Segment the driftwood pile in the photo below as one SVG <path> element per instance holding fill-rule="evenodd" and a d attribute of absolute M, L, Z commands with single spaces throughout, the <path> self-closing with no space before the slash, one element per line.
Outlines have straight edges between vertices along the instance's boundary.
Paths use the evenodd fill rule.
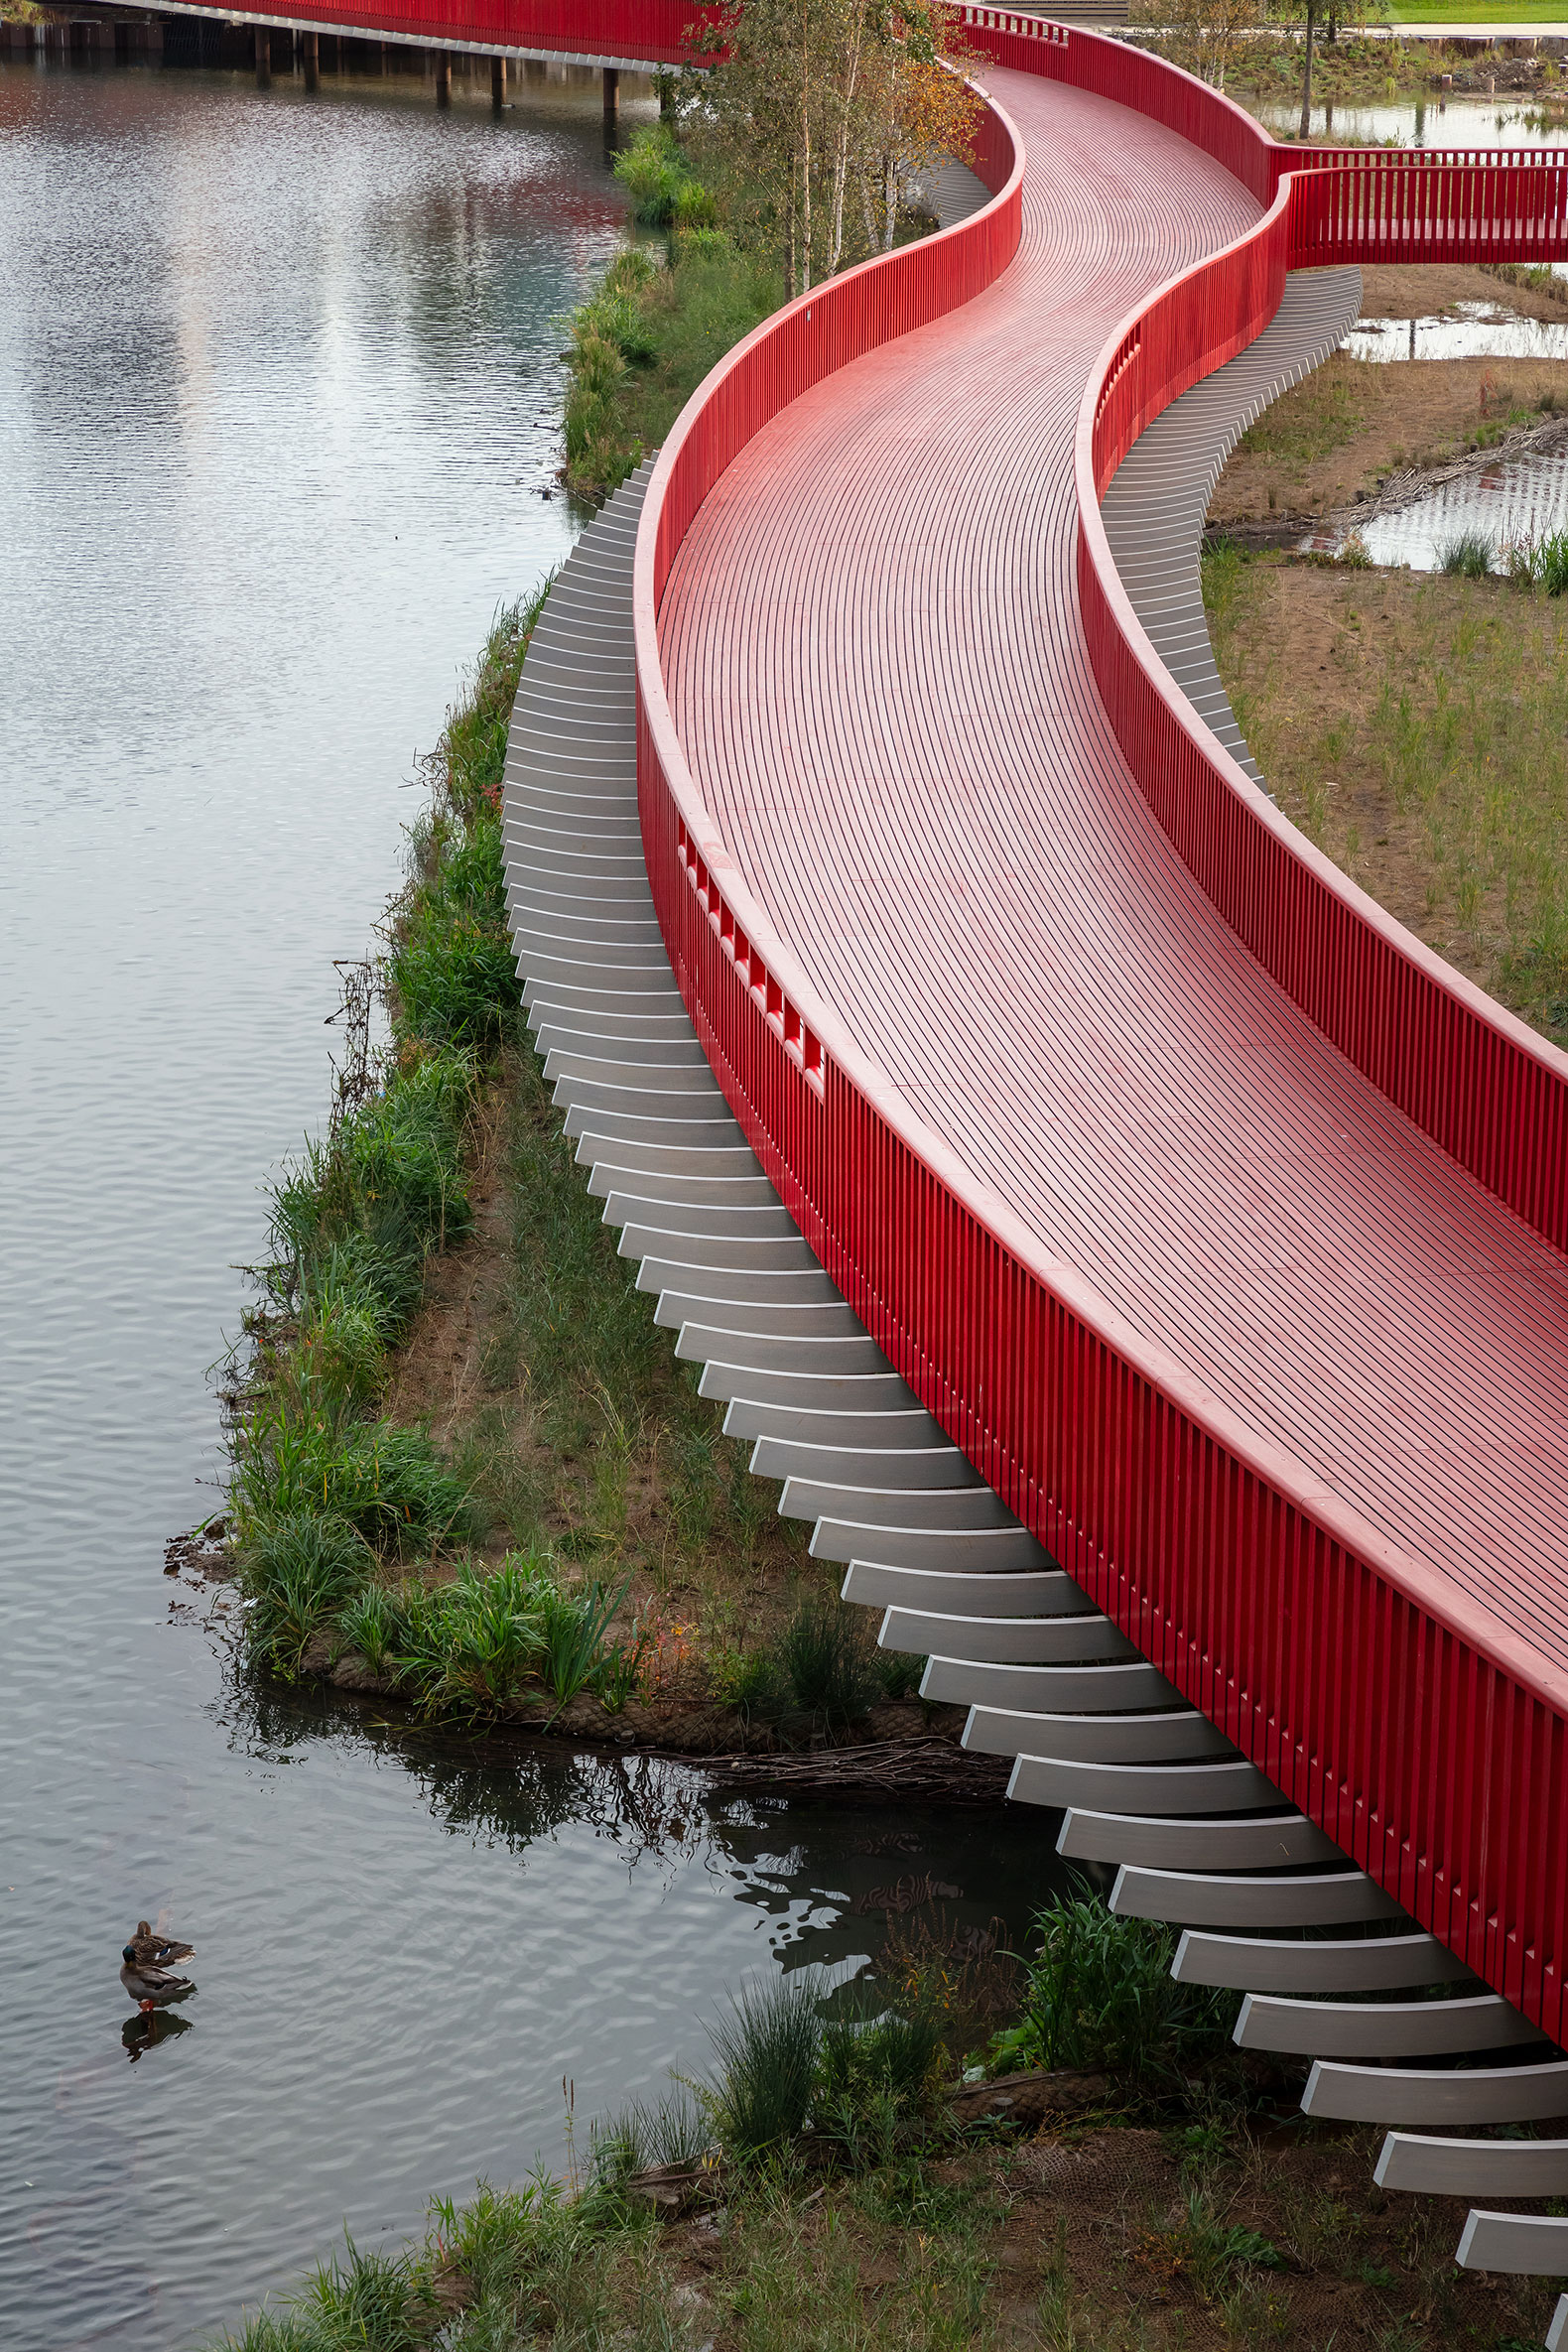
<path fill-rule="evenodd" d="M 719 1756 L 704 1759 L 702 1768 L 715 1788 L 796 1795 L 818 1790 L 899 1798 L 993 1805 L 1004 1793 L 1009 1769 L 1008 1760 L 973 1755 L 938 1737 L 788 1753 Z"/>

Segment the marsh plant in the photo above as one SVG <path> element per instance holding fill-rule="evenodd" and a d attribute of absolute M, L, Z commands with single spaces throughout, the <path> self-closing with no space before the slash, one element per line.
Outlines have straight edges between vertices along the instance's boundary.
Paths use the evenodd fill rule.
<path fill-rule="evenodd" d="M 427 767 L 431 803 L 411 833 L 409 880 L 388 911 L 386 959 L 353 998 L 359 1064 L 340 1076 L 336 1111 L 327 1135 L 310 1140 L 271 1184 L 270 1255 L 258 1275 L 262 1304 L 246 1319 L 249 1348 L 231 1431 L 230 1494 L 255 1654 L 282 1672 L 296 1671 L 314 1633 L 348 1607 L 359 1611 L 369 1648 L 391 1654 L 371 1594 L 377 1562 L 429 1558 L 476 1531 L 470 1489 L 422 1431 L 394 1425 L 380 1410 L 389 1360 L 423 1295 L 428 1259 L 469 1232 L 468 1132 L 500 1045 L 516 1028 L 517 986 L 506 923 L 499 801 L 508 715 L 543 592 L 498 614 L 483 652 Z M 383 995 L 392 1033 L 384 1056 L 370 1062 L 367 990 Z M 475 1663 L 464 1687 L 485 1699 L 485 1667 Z"/>
<path fill-rule="evenodd" d="M 608 1592 L 595 1581 L 579 1590 L 563 1582 L 550 1555 L 510 1555 L 494 1570 L 467 1559 L 449 1583 L 367 1586 L 348 1600 L 335 1619 L 338 1644 L 361 1655 L 375 1676 L 427 1714 L 486 1723 L 531 1694 L 556 1713 L 587 1689 L 609 1702 L 635 1679 L 636 1646 L 611 1640 L 608 1627 L 625 1597 L 625 1585 Z"/>
<path fill-rule="evenodd" d="M 992 2046 L 992 2062 L 1002 2067 L 1106 2069 L 1152 2093 L 1180 2079 L 1184 2069 L 1227 2054 L 1238 2003 L 1236 1995 L 1178 1983 L 1171 1973 L 1176 1935 L 1161 1924 L 1114 1916 L 1098 1897 L 1088 1894 L 1060 1895 L 1036 1916 L 1038 1942 L 1028 1962 L 1021 2022 L 998 2036 Z"/>

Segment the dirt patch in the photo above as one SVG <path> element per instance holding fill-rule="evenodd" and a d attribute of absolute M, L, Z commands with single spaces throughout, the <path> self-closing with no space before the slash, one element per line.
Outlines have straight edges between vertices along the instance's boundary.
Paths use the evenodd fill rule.
<path fill-rule="evenodd" d="M 1522 445 L 1552 411 L 1568 410 L 1568 361 L 1501 361 L 1488 358 L 1390 363 L 1356 360 L 1341 352 L 1272 406 L 1248 431 L 1223 473 L 1210 508 L 1210 530 L 1284 529 L 1298 522 L 1302 530 L 1360 506 L 1370 511 L 1395 475 L 1423 476 L 1479 450 L 1499 460 Z"/>
<path fill-rule="evenodd" d="M 1055 2117 L 1032 2137 L 998 2122 L 1001 2144 L 926 2164 L 918 2210 L 904 2212 L 885 2181 L 835 2182 L 767 2210 L 740 2196 L 678 2213 L 661 2235 L 666 2309 L 697 2315 L 714 2352 L 752 2352 L 764 2341 L 747 2319 L 766 2281 L 769 2350 L 839 2341 L 836 2320 L 866 2346 L 1046 2345 L 1125 2352 L 1234 2352 L 1240 2346 L 1399 2346 L 1402 2352 L 1538 2342 L 1552 2307 L 1552 2286 L 1455 2271 L 1452 2261 L 1467 2209 L 1452 2200 L 1390 2198 L 1367 2186 L 1378 2135 L 1234 2141 L 1219 2155 L 1213 2131 L 1067 2125 Z M 927 2303 L 944 2314 L 938 2332 L 922 2324 Z"/>
<path fill-rule="evenodd" d="M 1568 1042 L 1568 777 L 1562 736 L 1568 720 L 1568 661 L 1563 604 L 1503 582 L 1312 564 L 1277 556 L 1208 562 L 1211 631 L 1221 672 L 1253 753 L 1286 813 L 1360 885 L 1441 955 L 1559 1043 Z"/>
<path fill-rule="evenodd" d="M 485 1341 L 500 1312 L 511 1255 L 511 1205 L 505 1178 L 508 1128 L 513 1109 L 515 1085 L 505 1080 L 487 1090 L 471 1128 L 469 1190 L 474 1225 L 463 1243 L 441 1252 L 429 1261 L 424 1299 L 395 1362 L 386 1399 L 387 1416 L 402 1425 L 425 1424 L 444 1444 L 471 1416 L 484 1391 Z"/>

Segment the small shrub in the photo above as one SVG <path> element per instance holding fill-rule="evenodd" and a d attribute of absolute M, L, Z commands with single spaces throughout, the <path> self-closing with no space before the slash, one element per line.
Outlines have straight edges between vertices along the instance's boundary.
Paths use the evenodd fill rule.
<path fill-rule="evenodd" d="M 711 192 L 695 180 L 687 179 L 676 189 L 671 224 L 678 230 L 688 232 L 713 230 L 718 224 L 718 206 Z"/>
<path fill-rule="evenodd" d="M 1037 1916 L 1041 1945 L 1030 1965 L 1022 2024 L 992 2044 L 994 2053 L 1014 2066 L 1104 2068 L 1155 2085 L 1201 2057 L 1218 2055 L 1227 2048 L 1238 2003 L 1236 1995 L 1178 1983 L 1170 1974 L 1176 1939 L 1171 1929 L 1150 1922 L 1114 1917 L 1097 1897 L 1060 1896 Z"/>
<path fill-rule="evenodd" d="M 822 2029 L 818 2087 L 825 2103 L 842 2111 L 864 2112 L 874 2099 L 887 2098 L 899 2112 L 923 2111 L 933 2102 L 945 2048 L 943 2022 L 934 2010 L 922 2008 L 907 2016 L 890 2013 L 868 2020 L 851 2013 L 828 2019 Z"/>
<path fill-rule="evenodd" d="M 710 1669 L 714 1697 L 722 1705 L 733 1708 L 746 1719 L 776 1711 L 782 1700 L 781 1678 L 773 1660 L 761 1651 L 725 1650 L 711 1660 Z"/>
<path fill-rule="evenodd" d="M 832 1599 L 811 1599 L 800 1606 L 785 1628 L 780 1640 L 780 1660 L 794 1704 L 829 1729 L 845 1727 L 864 1714 L 876 1691 L 876 1680 L 861 1613 Z"/>
<path fill-rule="evenodd" d="M 813 1974 L 803 1973 L 743 1989 L 732 2001 L 729 2011 L 707 2027 L 719 2065 L 708 2098 L 723 2146 L 743 2160 L 777 2149 L 803 2132 L 811 2113 L 822 2028 L 819 1982 Z"/>
<path fill-rule="evenodd" d="M 1440 569 L 1446 574 L 1473 579 L 1489 578 L 1493 569 L 1493 546 L 1483 533 L 1467 531 L 1439 544 L 1437 552 Z"/>
<path fill-rule="evenodd" d="M 726 257 L 731 251 L 730 239 L 718 227 L 680 226 L 675 230 L 672 242 L 672 254 L 677 266 L 703 260 L 715 261 Z"/>
<path fill-rule="evenodd" d="M 1354 570 L 1371 568 L 1372 558 L 1364 536 L 1360 531 L 1354 530 L 1348 534 L 1337 552 L 1336 561 L 1346 568 Z"/>

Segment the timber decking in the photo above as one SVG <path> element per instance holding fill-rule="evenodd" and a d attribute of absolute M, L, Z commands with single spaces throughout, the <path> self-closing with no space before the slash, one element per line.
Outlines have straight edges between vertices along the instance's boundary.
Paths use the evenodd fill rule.
<path fill-rule="evenodd" d="M 1072 443 L 1083 384 L 1113 327 L 1155 286 L 1254 221 L 1258 206 L 1223 169 L 1148 118 L 1062 84 L 997 69 L 986 76 L 1027 146 L 1022 247 L 996 285 L 963 308 L 838 371 L 777 416 L 735 457 L 698 512 L 670 575 L 660 624 L 671 702 L 689 763 L 732 858 L 822 999 L 961 1164 L 1134 1328 L 1389 1541 L 1438 1609 L 1484 1610 L 1503 1655 L 1539 1687 L 1562 1690 L 1567 1666 L 1568 1261 L 1528 1232 L 1358 1074 L 1249 957 L 1172 849 L 1131 779 L 1092 681 L 1078 616 Z"/>

